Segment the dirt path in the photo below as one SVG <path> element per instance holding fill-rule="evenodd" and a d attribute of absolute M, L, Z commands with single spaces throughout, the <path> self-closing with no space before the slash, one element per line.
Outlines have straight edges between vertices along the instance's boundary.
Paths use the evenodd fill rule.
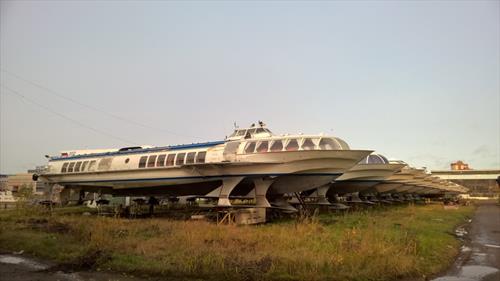
<path fill-rule="evenodd" d="M 446 275 L 433 280 L 434 281 L 487 281 L 500 280 L 500 206 L 495 201 L 480 202 L 467 233 L 463 230 L 458 230 L 464 232 L 465 244 L 462 248 L 461 254 L 455 263 L 449 270 Z"/>

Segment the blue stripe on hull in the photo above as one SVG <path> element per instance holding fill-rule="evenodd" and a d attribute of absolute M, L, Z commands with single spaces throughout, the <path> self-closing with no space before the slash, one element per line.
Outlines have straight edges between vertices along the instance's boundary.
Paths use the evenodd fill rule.
<path fill-rule="evenodd" d="M 110 156 L 117 156 L 134 154 L 149 153 L 153 153 L 163 151 L 170 151 L 186 149 L 190 149 L 210 147 L 224 143 L 226 141 L 213 141 L 215 142 L 198 143 L 192 144 L 188 144 L 169 146 L 157 147 L 125 151 L 108 152 L 100 153 L 86 154 L 71 156 L 66 157 L 58 156 L 51 157 L 49 161 L 64 161 L 85 158 L 92 158 Z"/>

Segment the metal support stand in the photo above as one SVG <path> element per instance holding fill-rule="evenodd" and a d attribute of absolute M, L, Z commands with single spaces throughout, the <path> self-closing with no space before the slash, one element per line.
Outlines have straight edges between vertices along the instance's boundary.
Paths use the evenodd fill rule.
<path fill-rule="evenodd" d="M 221 211 L 217 212 L 217 225 L 225 224 L 230 225 L 236 224 L 235 223 L 235 216 L 233 212 L 233 210 L 227 210 L 225 211 Z"/>
<path fill-rule="evenodd" d="M 241 177 L 234 177 L 226 178 L 223 180 L 223 184 L 219 195 L 218 206 L 231 206 L 231 204 L 229 200 L 229 196 L 232 191 L 236 186 L 239 182 L 240 183 L 243 178 L 243 177 L 239 176 Z"/>
<path fill-rule="evenodd" d="M 266 197 L 267 192 L 270 186 L 270 185 L 275 181 L 271 179 L 267 179 L 257 178 L 258 179 L 254 179 L 255 188 L 255 192 L 256 206 L 261 207 L 271 207 L 271 205 L 268 201 Z"/>

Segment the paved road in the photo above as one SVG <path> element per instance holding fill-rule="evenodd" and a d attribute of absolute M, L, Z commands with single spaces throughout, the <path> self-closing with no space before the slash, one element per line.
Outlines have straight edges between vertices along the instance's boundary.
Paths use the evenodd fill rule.
<path fill-rule="evenodd" d="M 464 235 L 466 242 L 458 259 L 445 275 L 433 280 L 435 281 L 500 281 L 500 207 L 496 202 L 490 201 L 480 202 L 470 225 L 464 230 L 469 232 Z"/>

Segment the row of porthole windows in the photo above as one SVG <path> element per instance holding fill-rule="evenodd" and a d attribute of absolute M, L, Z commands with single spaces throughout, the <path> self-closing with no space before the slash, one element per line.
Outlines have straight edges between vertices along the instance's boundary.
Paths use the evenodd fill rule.
<path fill-rule="evenodd" d="M 198 163 L 205 163 L 206 152 L 197 152 L 199 153 L 194 152 L 173 154 L 168 154 L 168 157 L 166 154 L 145 156 L 141 156 L 139 163 L 139 168 L 171 166 L 178 165 Z M 93 161 L 88 161 L 68 162 L 64 163 L 61 169 L 61 173 L 85 172 L 86 171 L 95 171 L 97 160 L 91 160 Z M 129 158 L 125 159 L 125 163 L 129 163 Z"/>
<path fill-rule="evenodd" d="M 296 151 L 300 149 L 305 150 L 312 150 L 316 149 L 327 150 L 340 150 L 342 149 L 341 145 L 337 143 L 334 139 L 328 138 L 317 139 L 307 138 L 302 139 L 289 139 L 285 140 L 263 141 L 258 141 L 248 142 L 245 147 L 245 153 L 260 153 L 267 152 L 290 151 Z"/>
<path fill-rule="evenodd" d="M 140 158 L 138 168 L 164 167 L 177 165 L 200 163 L 205 163 L 206 151 L 201 151 L 199 152 L 195 152 L 171 154 L 166 154 L 143 156 Z"/>
<path fill-rule="evenodd" d="M 86 171 L 94 171 L 97 162 L 96 160 L 92 160 L 90 161 L 66 162 L 63 165 L 61 169 L 61 173 L 83 172 Z"/>

